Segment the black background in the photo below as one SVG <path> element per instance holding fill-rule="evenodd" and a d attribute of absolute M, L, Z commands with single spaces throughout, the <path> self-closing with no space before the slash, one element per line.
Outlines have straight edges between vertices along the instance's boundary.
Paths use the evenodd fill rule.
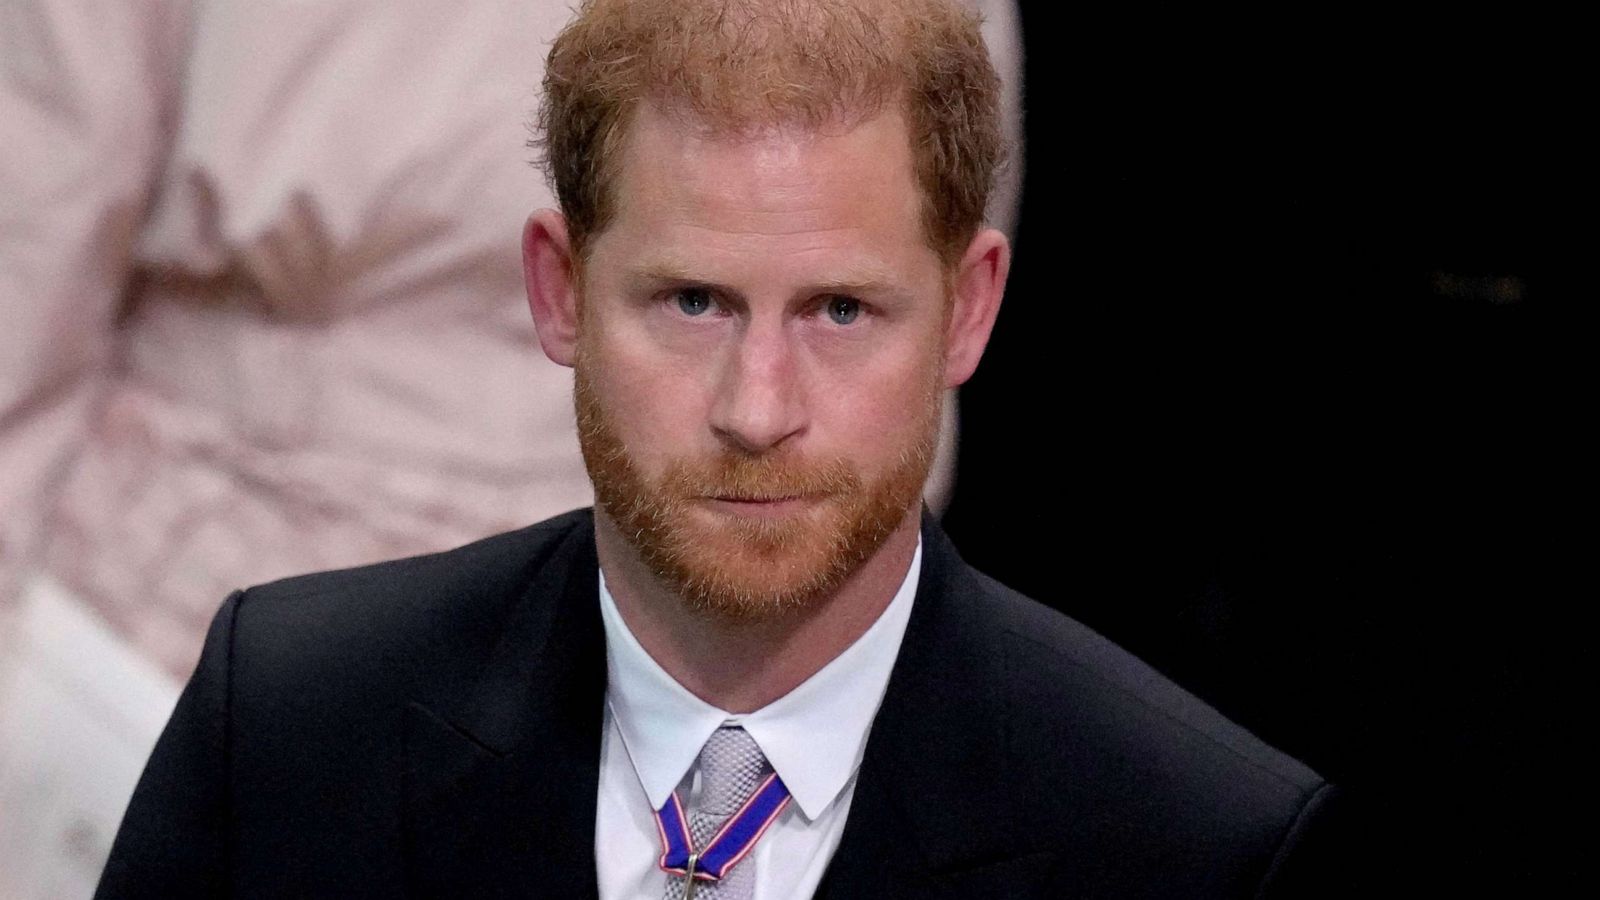
<path fill-rule="evenodd" d="M 1561 23 L 1362 13 L 1163 17 L 1141 11 L 1087 13 L 1054 3 L 1025 6 L 1025 184 L 1011 285 L 986 359 L 962 394 L 962 444 L 955 495 L 944 523 L 971 564 L 1095 627 L 1346 789 L 1346 855 L 1352 890 L 1403 887 L 1526 893 L 1563 885 L 1585 849 L 1561 814 L 1585 816 L 1584 762 L 1573 743 L 1582 612 L 1594 587 L 1563 561 L 1586 520 L 1576 445 L 1594 404 L 1577 386 L 1576 277 L 1561 267 L 1593 213 L 1570 134 L 1593 110 L 1575 100 Z"/>

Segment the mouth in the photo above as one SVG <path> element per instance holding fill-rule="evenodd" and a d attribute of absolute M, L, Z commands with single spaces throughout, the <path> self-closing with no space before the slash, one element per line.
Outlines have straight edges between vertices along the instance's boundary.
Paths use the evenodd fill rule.
<path fill-rule="evenodd" d="M 713 508 L 734 514 L 763 516 L 770 515 L 785 515 L 795 512 L 816 501 L 816 497 L 802 494 L 773 496 L 769 495 L 755 496 L 730 494 L 709 496 L 705 498 Z"/>

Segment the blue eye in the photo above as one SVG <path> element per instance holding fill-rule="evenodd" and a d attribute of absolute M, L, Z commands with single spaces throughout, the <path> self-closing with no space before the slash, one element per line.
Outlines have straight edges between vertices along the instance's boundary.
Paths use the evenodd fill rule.
<path fill-rule="evenodd" d="M 709 292 L 703 289 L 693 288 L 689 288 L 676 291 L 677 307 L 687 316 L 700 316 L 711 308 L 712 300 Z"/>
<path fill-rule="evenodd" d="M 851 324 L 858 316 L 860 312 L 860 301 L 850 297 L 837 296 L 828 300 L 826 307 L 828 315 L 836 324 L 843 325 Z"/>

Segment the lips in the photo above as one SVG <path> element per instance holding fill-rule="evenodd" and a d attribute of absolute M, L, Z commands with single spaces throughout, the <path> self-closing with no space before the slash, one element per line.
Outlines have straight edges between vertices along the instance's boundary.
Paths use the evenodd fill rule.
<path fill-rule="evenodd" d="M 714 507 L 719 507 L 728 512 L 755 514 L 785 514 L 796 512 L 816 498 L 811 495 L 797 494 L 795 495 L 754 497 L 745 495 L 712 495 L 705 498 Z"/>

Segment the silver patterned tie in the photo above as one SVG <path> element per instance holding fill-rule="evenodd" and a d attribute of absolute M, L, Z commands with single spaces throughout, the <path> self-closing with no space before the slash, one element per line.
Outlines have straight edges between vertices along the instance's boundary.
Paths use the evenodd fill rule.
<path fill-rule="evenodd" d="M 726 726 L 718 729 L 707 741 L 698 758 L 701 785 L 698 797 L 689 805 L 689 826 L 695 849 L 702 848 L 723 822 L 743 804 L 772 770 L 754 739 L 739 726 Z M 696 883 L 692 896 L 696 900 L 749 900 L 754 896 L 755 861 L 753 853 L 725 873 L 721 881 Z M 668 900 L 683 900 L 688 886 L 684 877 L 669 874 L 664 897 Z"/>

